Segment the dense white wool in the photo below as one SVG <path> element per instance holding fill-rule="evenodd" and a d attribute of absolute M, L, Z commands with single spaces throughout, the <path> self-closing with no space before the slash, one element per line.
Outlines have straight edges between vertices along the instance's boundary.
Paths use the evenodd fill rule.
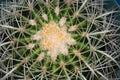
<path fill-rule="evenodd" d="M 66 22 L 66 18 L 64 17 L 62 17 L 59 22 L 59 24 L 62 28 L 64 26 Z"/>
<path fill-rule="evenodd" d="M 56 7 L 54 11 L 56 14 L 57 15 L 59 15 L 59 11 L 60 11 L 59 7 Z"/>
<path fill-rule="evenodd" d="M 82 35 L 82 37 L 88 37 L 89 35 L 89 33 L 87 32 L 83 32 Z"/>
<path fill-rule="evenodd" d="M 30 49 L 34 48 L 35 44 L 31 43 L 29 43 L 26 47 L 26 49 Z"/>
<path fill-rule="evenodd" d="M 37 59 L 37 61 L 40 61 L 44 59 L 45 55 L 43 52 L 41 53 L 40 53 Z"/>
<path fill-rule="evenodd" d="M 43 13 L 42 16 L 42 18 L 46 21 L 48 21 L 48 17 L 47 14 Z"/>
<path fill-rule="evenodd" d="M 77 29 L 77 25 L 74 25 L 70 27 L 68 31 L 75 31 Z"/>
<path fill-rule="evenodd" d="M 60 26 L 53 21 L 51 21 L 51 22 L 47 24 L 45 23 L 43 23 L 43 29 L 37 32 L 33 37 L 34 40 L 40 40 L 40 44 L 39 44 L 41 49 L 44 50 L 48 50 L 48 54 L 52 57 L 51 58 L 53 61 L 56 60 L 57 55 L 61 53 L 65 55 L 69 54 L 68 53 L 68 45 L 72 45 L 76 43 L 76 41 L 72 38 L 70 33 L 67 33 L 67 30 L 63 27 L 58 27 Z M 65 26 L 65 24 L 64 20 L 62 25 L 62 22 L 60 22 L 62 26 L 64 24 Z M 63 17 L 62 19 L 64 19 Z"/>
<path fill-rule="evenodd" d="M 24 27 L 20 27 L 19 26 L 18 31 L 22 33 L 26 31 L 26 28 Z"/>
<path fill-rule="evenodd" d="M 76 17 L 78 17 L 79 13 L 78 11 L 76 13 L 75 11 L 73 15 L 74 19 Z"/>
<path fill-rule="evenodd" d="M 35 35 L 32 36 L 32 40 L 36 40 L 39 41 L 41 39 L 40 32 L 39 30 Z"/>
<path fill-rule="evenodd" d="M 36 21 L 32 19 L 31 19 L 28 21 L 29 25 L 36 26 Z"/>
<path fill-rule="evenodd" d="M 73 53 L 77 56 L 81 55 L 80 54 L 80 51 L 76 50 L 73 50 Z"/>
<path fill-rule="evenodd" d="M 74 0 L 65 0 L 65 3 L 69 5 L 73 3 Z"/>

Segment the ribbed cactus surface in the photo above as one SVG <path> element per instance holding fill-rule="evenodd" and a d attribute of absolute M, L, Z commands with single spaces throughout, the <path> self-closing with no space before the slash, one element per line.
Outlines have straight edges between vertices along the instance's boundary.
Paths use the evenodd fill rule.
<path fill-rule="evenodd" d="M 120 52 L 120 45 L 118 41 L 119 39 L 119 30 L 118 21 L 116 21 L 114 15 L 118 11 L 112 10 L 106 10 L 104 7 L 104 0 L 16 0 L 11 0 L 1 4 L 0 9 L 0 58 L 1 80 L 110 80 L 114 77 L 117 77 L 115 73 L 116 69 L 120 67 L 118 62 L 116 61 L 119 56 Z"/>

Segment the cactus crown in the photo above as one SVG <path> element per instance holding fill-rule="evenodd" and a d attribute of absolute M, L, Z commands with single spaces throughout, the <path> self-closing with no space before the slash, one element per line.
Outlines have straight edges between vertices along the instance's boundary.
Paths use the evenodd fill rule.
<path fill-rule="evenodd" d="M 18 1 L 15 0 L 4 3 L 6 4 L 1 5 L 0 28 L 2 30 L 0 34 L 1 34 L 0 45 L 1 56 L 0 60 L 2 72 L 2 80 L 8 79 L 9 80 L 25 79 L 26 80 L 100 80 L 105 79 L 103 80 L 108 80 L 113 78 L 113 76 L 116 77 L 114 73 L 115 69 L 115 66 L 119 67 L 119 63 L 115 60 L 119 57 L 119 50 L 120 52 L 118 41 L 118 34 L 119 28 L 116 22 L 113 18 L 113 14 L 117 11 L 108 11 L 103 8 L 103 0 L 18 0 Z"/>

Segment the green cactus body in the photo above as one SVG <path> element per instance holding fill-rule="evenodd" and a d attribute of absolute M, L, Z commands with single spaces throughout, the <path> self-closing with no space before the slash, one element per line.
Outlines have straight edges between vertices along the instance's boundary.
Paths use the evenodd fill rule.
<path fill-rule="evenodd" d="M 19 1 L 6 2 L 4 6 L 1 6 L 1 21 L 0 27 L 3 31 L 1 31 L 1 40 L 0 44 L 1 56 L 1 69 L 3 69 L 1 73 L 1 79 L 4 80 L 21 80 L 19 79 L 26 80 L 109 80 L 115 77 L 115 70 L 114 66 L 120 66 L 116 60 L 119 56 L 119 45 L 117 42 L 117 33 L 119 29 L 112 18 L 112 14 L 116 11 L 107 11 L 102 8 L 103 4 L 102 0 L 45 0 L 21 0 Z"/>

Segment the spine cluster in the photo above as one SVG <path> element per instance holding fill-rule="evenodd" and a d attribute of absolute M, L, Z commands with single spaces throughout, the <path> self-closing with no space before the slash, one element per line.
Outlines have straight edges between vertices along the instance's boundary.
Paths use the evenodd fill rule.
<path fill-rule="evenodd" d="M 0 75 L 1 80 L 18 80 L 22 79 L 27 80 L 110 80 L 117 77 L 115 73 L 116 69 L 120 67 L 119 62 L 118 64 L 117 59 L 120 55 L 119 33 L 120 29 L 119 25 L 117 24 L 117 20 L 114 19 L 114 15 L 117 11 L 112 10 L 107 11 L 104 7 L 104 0 L 16 0 L 8 1 L 0 5 L 0 63 L 1 73 L 0 71 L 1 77 Z"/>

